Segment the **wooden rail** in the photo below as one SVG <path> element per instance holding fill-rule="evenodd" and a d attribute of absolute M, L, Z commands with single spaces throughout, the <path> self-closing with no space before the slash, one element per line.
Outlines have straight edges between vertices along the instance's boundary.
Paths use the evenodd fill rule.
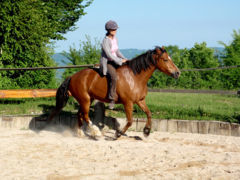
<path fill-rule="evenodd" d="M 48 97 L 55 97 L 56 95 L 56 89 L 28 89 L 24 90 L 0 90 L 0 98 L 31 98 Z"/>
<path fill-rule="evenodd" d="M 0 90 L 0 99 L 13 98 L 34 98 L 55 97 L 56 95 L 56 90 L 58 89 L 31 89 L 19 90 L 15 89 L 17 90 Z M 152 92 L 160 92 L 179 93 L 192 93 L 211 94 L 217 94 L 236 95 L 240 95 L 240 91 L 232 91 L 214 90 L 195 90 L 187 89 L 183 90 L 171 89 L 150 89 L 147 91 Z M 71 96 L 71 94 L 69 91 L 69 96 Z"/>

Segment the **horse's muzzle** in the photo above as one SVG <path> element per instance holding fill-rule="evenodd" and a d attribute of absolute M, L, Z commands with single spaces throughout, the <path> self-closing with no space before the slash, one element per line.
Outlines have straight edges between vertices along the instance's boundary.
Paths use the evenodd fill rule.
<path fill-rule="evenodd" d="M 177 72 L 173 72 L 172 75 L 173 78 L 178 79 L 180 76 L 181 72 L 179 71 L 175 71 Z"/>

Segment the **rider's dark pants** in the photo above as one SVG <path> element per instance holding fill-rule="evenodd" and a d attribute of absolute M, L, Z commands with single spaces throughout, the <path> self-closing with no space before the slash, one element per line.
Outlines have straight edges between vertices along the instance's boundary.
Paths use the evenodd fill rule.
<path fill-rule="evenodd" d="M 115 100 L 116 98 L 116 87 L 117 79 L 116 66 L 112 63 L 108 63 L 107 66 L 107 71 L 108 81 L 109 81 L 108 83 L 109 87 L 108 98 L 111 100 Z"/>

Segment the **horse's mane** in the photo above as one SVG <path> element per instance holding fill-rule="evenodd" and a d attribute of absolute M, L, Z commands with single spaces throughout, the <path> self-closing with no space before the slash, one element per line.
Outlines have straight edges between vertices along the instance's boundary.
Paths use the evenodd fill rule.
<path fill-rule="evenodd" d="M 149 50 L 146 52 L 136 57 L 129 61 L 127 61 L 127 64 L 132 70 L 134 74 L 138 74 L 143 70 L 145 71 L 153 65 L 155 66 L 157 62 L 152 58 L 152 56 L 156 51 L 156 49 L 152 50 Z M 159 47 L 155 47 L 158 48 L 163 52 L 165 52 L 166 51 Z"/>

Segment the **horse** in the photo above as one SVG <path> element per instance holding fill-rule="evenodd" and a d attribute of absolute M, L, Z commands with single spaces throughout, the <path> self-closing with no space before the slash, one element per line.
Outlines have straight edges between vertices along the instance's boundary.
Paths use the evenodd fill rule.
<path fill-rule="evenodd" d="M 150 50 L 128 61 L 117 69 L 117 76 L 118 78 L 116 88 L 117 97 L 116 102 L 117 103 L 123 104 L 127 120 L 126 124 L 122 130 L 118 129 L 116 131 L 116 138 L 118 138 L 126 132 L 133 122 L 132 111 L 133 113 L 133 105 L 136 104 L 145 112 L 147 119 L 146 124 L 143 130 L 144 135 L 147 136 L 150 134 L 152 122 L 151 121 L 151 113 L 145 102 L 146 95 L 148 90 L 147 83 L 153 72 L 157 69 L 170 76 L 176 79 L 178 79 L 181 73 L 168 54 L 164 47 L 157 46 L 152 50 Z M 69 97 L 69 91 L 79 104 L 79 109 L 77 114 L 78 120 L 78 129 L 79 131 L 85 120 L 92 136 L 94 136 L 94 129 L 91 121 L 89 117 L 89 112 L 90 106 L 94 99 L 107 103 L 111 101 L 107 98 L 108 92 L 108 81 L 106 76 L 101 76 L 101 73 L 97 70 L 93 68 L 87 68 L 77 72 L 70 77 L 66 78 L 64 82 L 59 87 L 56 94 L 56 106 L 47 119 L 48 124 L 65 106 Z"/>

